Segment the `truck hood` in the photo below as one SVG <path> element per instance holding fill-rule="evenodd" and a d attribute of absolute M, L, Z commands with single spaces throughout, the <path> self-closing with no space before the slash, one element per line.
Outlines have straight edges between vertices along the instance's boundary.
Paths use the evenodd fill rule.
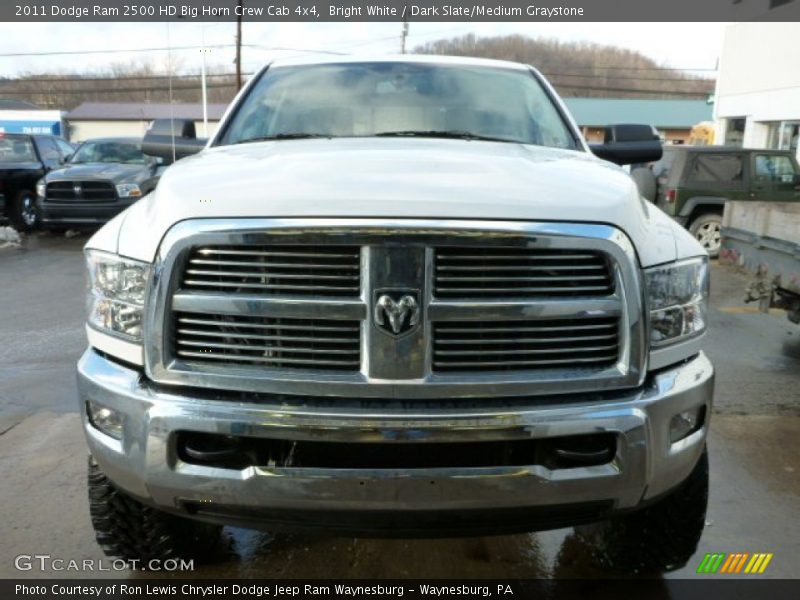
<path fill-rule="evenodd" d="M 55 181 L 94 180 L 108 180 L 118 183 L 122 183 L 134 180 L 144 172 L 150 172 L 150 165 L 113 163 L 81 163 L 77 164 L 69 164 L 62 168 L 49 172 L 46 177 L 47 182 Z"/>
<path fill-rule="evenodd" d="M 509 143 L 413 138 L 352 138 L 264 142 L 212 148 L 176 163 L 165 172 L 156 191 L 130 208 L 120 226 L 118 253 L 151 262 L 164 235 L 177 222 L 197 218 L 255 217 L 406 218 L 503 220 L 609 223 L 625 231 L 634 243 L 643 266 L 676 259 L 674 223 L 640 198 L 632 179 L 621 169 L 585 153 Z"/>

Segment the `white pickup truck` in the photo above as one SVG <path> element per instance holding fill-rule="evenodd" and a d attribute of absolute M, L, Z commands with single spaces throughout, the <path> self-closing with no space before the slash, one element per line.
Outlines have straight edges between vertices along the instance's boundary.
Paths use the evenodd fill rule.
<path fill-rule="evenodd" d="M 224 524 L 370 535 L 494 534 L 574 526 L 592 543 L 603 544 L 598 558 L 622 570 L 675 569 L 691 558 L 703 530 L 709 484 L 705 442 L 711 414 L 714 370 L 700 348 L 706 327 L 707 255 L 685 230 L 640 196 L 631 178 L 617 165 L 657 160 L 662 149 L 650 126 L 610 126 L 604 144 L 589 148 L 555 91 L 534 68 L 522 64 L 461 58 L 403 56 L 274 62 L 256 74 L 233 102 L 211 141 L 198 141 L 189 122 L 155 122 L 144 150 L 170 160 L 191 154 L 167 169 L 156 190 L 102 228 L 85 246 L 90 283 L 88 348 L 77 366 L 83 424 L 90 449 L 89 480 L 92 521 L 104 552 L 131 560 L 210 556 Z"/>

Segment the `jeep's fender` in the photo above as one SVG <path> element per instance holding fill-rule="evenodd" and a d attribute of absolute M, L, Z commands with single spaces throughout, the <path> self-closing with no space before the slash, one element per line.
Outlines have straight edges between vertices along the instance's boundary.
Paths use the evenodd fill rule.
<path fill-rule="evenodd" d="M 728 199 L 723 197 L 709 196 L 694 196 L 684 203 L 680 211 L 678 216 L 685 217 L 689 217 L 695 210 L 699 206 L 706 206 L 704 205 L 719 207 L 721 212 Z"/>

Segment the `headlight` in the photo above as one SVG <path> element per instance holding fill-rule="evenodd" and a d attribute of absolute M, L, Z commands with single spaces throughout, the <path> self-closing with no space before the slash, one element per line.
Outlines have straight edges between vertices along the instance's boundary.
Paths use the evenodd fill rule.
<path fill-rule="evenodd" d="M 42 180 L 41 180 L 36 183 L 36 192 L 37 196 L 44 198 L 45 197 L 46 189 L 46 183 Z"/>
<path fill-rule="evenodd" d="M 651 347 L 659 347 L 699 335 L 705 330 L 709 286 L 708 257 L 699 257 L 649 269 L 645 271 L 646 286 L 650 304 Z"/>
<path fill-rule="evenodd" d="M 103 332 L 111 334 L 133 342 L 141 342 L 143 311 L 150 271 L 150 265 L 100 251 L 88 250 L 86 254 L 88 273 L 88 319 L 89 325 Z"/>
<path fill-rule="evenodd" d="M 142 194 L 141 190 L 137 184 L 120 184 L 115 186 L 119 197 L 124 198 L 140 197 Z"/>

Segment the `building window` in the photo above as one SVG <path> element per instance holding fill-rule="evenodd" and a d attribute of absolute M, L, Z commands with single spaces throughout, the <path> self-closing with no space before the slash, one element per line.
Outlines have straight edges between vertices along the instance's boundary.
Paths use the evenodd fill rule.
<path fill-rule="evenodd" d="M 725 137 L 724 144 L 729 146 L 742 147 L 743 143 L 746 120 L 746 118 L 743 117 L 739 118 L 731 118 L 727 119 L 727 125 L 725 129 Z"/>

